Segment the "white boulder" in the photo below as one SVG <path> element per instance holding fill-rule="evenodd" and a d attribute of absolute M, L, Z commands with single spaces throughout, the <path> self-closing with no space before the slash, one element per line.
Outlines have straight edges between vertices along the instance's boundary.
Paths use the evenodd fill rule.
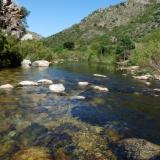
<path fill-rule="evenodd" d="M 38 84 L 49 85 L 53 84 L 53 81 L 51 80 L 46 79 L 42 79 L 42 80 L 37 81 Z"/>
<path fill-rule="evenodd" d="M 82 87 L 85 87 L 89 85 L 89 83 L 87 82 L 78 82 L 78 85 Z"/>
<path fill-rule="evenodd" d="M 133 78 L 140 80 L 148 80 L 153 78 L 153 76 L 149 74 L 145 75 L 139 76 L 133 76 Z"/>
<path fill-rule="evenodd" d="M 83 96 L 74 96 L 73 99 L 80 100 L 84 100 L 87 99 Z"/>
<path fill-rule="evenodd" d="M 93 74 L 93 76 L 98 77 L 107 78 L 107 76 L 99 74 Z"/>
<path fill-rule="evenodd" d="M 96 86 L 92 86 L 93 89 L 103 92 L 109 92 L 109 89 L 104 87 Z"/>
<path fill-rule="evenodd" d="M 155 88 L 154 91 L 160 92 L 160 88 Z"/>
<path fill-rule="evenodd" d="M 31 61 L 26 59 L 25 59 L 21 62 L 21 66 L 25 68 L 29 68 L 31 65 Z"/>
<path fill-rule="evenodd" d="M 34 67 L 48 67 L 50 63 L 51 62 L 49 62 L 45 60 L 39 60 L 32 63 L 33 68 Z"/>
<path fill-rule="evenodd" d="M 156 80 L 160 80 L 160 75 L 154 75 L 154 77 Z"/>
<path fill-rule="evenodd" d="M 18 84 L 21 86 L 37 86 L 39 84 L 37 82 L 31 81 L 23 81 Z"/>
<path fill-rule="evenodd" d="M 13 86 L 9 84 L 4 84 L 6 85 L 2 85 L 1 84 L 0 89 L 13 89 L 14 87 Z"/>
<path fill-rule="evenodd" d="M 50 91 L 56 93 L 61 93 L 65 91 L 65 88 L 63 84 L 53 84 L 49 86 Z"/>

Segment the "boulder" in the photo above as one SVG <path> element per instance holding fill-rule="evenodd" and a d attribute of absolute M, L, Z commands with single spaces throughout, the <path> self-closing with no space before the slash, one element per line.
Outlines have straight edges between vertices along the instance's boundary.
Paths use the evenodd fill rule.
<path fill-rule="evenodd" d="M 109 92 L 109 89 L 104 87 L 96 86 L 92 86 L 93 89 L 104 92 Z"/>
<path fill-rule="evenodd" d="M 107 76 L 99 74 L 93 74 L 93 76 L 98 77 L 107 78 Z"/>
<path fill-rule="evenodd" d="M 50 63 L 51 62 L 49 62 L 45 60 L 39 60 L 32 63 L 33 68 L 34 67 L 48 67 Z"/>
<path fill-rule="evenodd" d="M 31 81 L 23 81 L 18 84 L 21 86 L 37 86 L 39 84 L 37 82 Z"/>
<path fill-rule="evenodd" d="M 155 88 L 154 91 L 159 92 L 160 92 L 160 88 Z"/>
<path fill-rule="evenodd" d="M 122 140 L 117 144 L 116 148 L 117 147 L 115 151 L 117 152 L 118 156 L 122 159 L 143 160 L 147 160 L 156 159 L 160 158 L 160 146 L 159 146 L 148 141 L 143 139 L 132 138 L 129 138 L 127 139 Z"/>
<path fill-rule="evenodd" d="M 49 85 L 53 84 L 53 81 L 51 80 L 45 79 L 43 79 L 36 82 L 39 84 L 45 85 Z"/>
<path fill-rule="evenodd" d="M 9 84 L 4 84 L 6 85 L 2 85 L 1 84 L 0 89 L 13 89 L 14 87 L 13 86 Z"/>
<path fill-rule="evenodd" d="M 148 80 L 153 78 L 153 76 L 149 74 L 145 74 L 147 75 L 137 76 L 133 76 L 133 78 L 140 80 Z"/>
<path fill-rule="evenodd" d="M 50 91 L 54 92 L 55 93 L 61 93 L 65 91 L 65 88 L 63 84 L 53 84 L 49 86 Z"/>
<path fill-rule="evenodd" d="M 154 75 L 154 77 L 156 80 L 160 80 L 160 75 Z"/>
<path fill-rule="evenodd" d="M 78 85 L 82 87 L 85 87 L 89 85 L 89 83 L 87 82 L 78 82 Z"/>
<path fill-rule="evenodd" d="M 31 61 L 26 59 L 24 59 L 21 63 L 21 65 L 22 67 L 27 68 L 31 66 Z"/>

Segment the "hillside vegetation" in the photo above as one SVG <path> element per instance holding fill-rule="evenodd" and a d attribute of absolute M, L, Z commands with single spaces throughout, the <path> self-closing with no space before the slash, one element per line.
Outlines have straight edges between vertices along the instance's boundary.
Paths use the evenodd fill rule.
<path fill-rule="evenodd" d="M 73 60 L 77 59 L 81 60 L 106 63 L 107 64 L 116 64 L 116 62 L 129 60 L 128 64 L 135 64 L 139 65 L 152 67 L 156 70 L 159 65 L 156 61 L 159 57 L 160 52 L 159 48 L 160 38 L 159 30 L 160 24 L 160 5 L 159 0 L 151 1 L 147 0 L 143 1 L 137 0 L 129 0 L 129 1 L 113 6 L 104 9 L 100 9 L 94 12 L 87 17 L 82 20 L 79 24 L 76 24 L 69 28 L 55 35 L 49 37 L 40 42 L 38 42 L 43 50 L 44 45 L 46 52 L 39 49 L 39 51 L 31 50 L 27 53 L 28 48 L 27 43 L 33 46 L 32 41 L 24 42 L 22 44 L 25 55 L 32 58 L 38 58 L 43 57 L 47 59 L 52 59 L 63 58 L 67 60 Z"/>

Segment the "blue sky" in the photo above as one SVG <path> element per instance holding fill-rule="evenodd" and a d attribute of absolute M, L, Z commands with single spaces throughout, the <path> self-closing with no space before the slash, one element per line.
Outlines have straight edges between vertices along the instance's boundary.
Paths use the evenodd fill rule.
<path fill-rule="evenodd" d="M 76 23 L 80 22 L 81 18 L 82 19 L 95 10 L 99 8 L 104 8 L 109 6 L 110 5 L 116 4 L 124 0 L 16 0 L 19 5 L 22 5 L 26 7 L 30 12 L 30 14 L 28 18 L 27 17 L 27 22 L 29 26 L 29 30 L 36 32 L 44 36 L 49 36 L 56 33 L 61 31 L 66 28 L 67 28 Z"/>

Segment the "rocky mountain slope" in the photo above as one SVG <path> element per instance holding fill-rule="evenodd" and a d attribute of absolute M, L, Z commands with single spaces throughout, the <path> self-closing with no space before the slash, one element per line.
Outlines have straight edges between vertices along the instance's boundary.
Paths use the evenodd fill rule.
<path fill-rule="evenodd" d="M 10 35 L 10 34 L 15 36 L 15 37 L 19 39 L 24 33 L 25 29 L 24 24 L 25 26 L 25 17 L 27 13 L 27 10 L 26 12 L 25 8 L 17 6 L 15 3 L 10 0 L 0 0 L 0 27 L 6 34 Z"/>
<path fill-rule="evenodd" d="M 157 14 L 157 15 L 156 19 L 159 15 L 158 11 L 159 7 L 160 0 L 129 0 L 126 2 L 124 2 L 114 6 L 110 6 L 109 8 L 101 9 L 99 9 L 94 12 L 87 17 L 83 19 L 80 23 L 72 26 L 72 27 L 52 36 L 48 37 L 46 40 L 46 44 L 53 47 L 57 45 L 63 44 L 64 42 L 71 41 L 77 42 L 78 41 L 85 42 L 89 41 L 98 36 L 102 36 L 106 34 L 113 34 L 112 30 L 119 29 L 123 27 L 127 27 L 129 28 L 134 22 L 134 27 L 130 29 L 132 29 L 133 34 L 144 34 L 144 32 L 149 32 L 155 28 L 159 28 L 159 22 L 155 20 L 153 16 Z M 141 21 L 137 19 L 141 17 Z M 127 26 L 130 25 L 129 27 Z"/>
<path fill-rule="evenodd" d="M 43 36 L 40 35 L 34 32 L 28 31 L 26 31 L 26 34 L 20 39 L 23 40 L 39 40 L 43 39 Z"/>

